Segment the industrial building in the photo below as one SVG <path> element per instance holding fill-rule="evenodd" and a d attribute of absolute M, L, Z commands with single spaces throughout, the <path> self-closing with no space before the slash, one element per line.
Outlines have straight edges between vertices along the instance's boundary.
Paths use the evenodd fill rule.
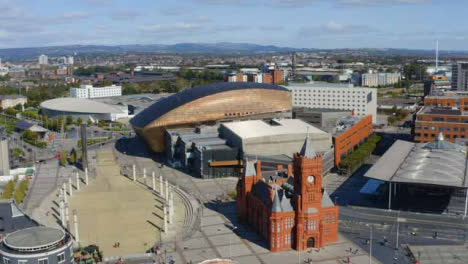
<path fill-rule="evenodd" d="M 226 122 L 231 120 L 248 119 L 278 118 L 291 116 L 291 94 L 286 88 L 277 85 L 256 83 L 236 83 L 223 82 L 208 85 L 204 85 L 189 89 L 167 97 L 160 100 L 144 110 L 129 121 L 136 132 L 136 133 L 145 139 L 153 151 L 158 152 L 165 152 L 165 133 L 166 129 L 180 128 L 188 128 L 204 124 L 209 125 L 213 125 L 220 122 Z"/>
<path fill-rule="evenodd" d="M 303 84 L 295 83 L 286 87 L 292 92 L 292 103 L 293 107 L 323 108 L 328 109 L 334 109 L 354 111 L 355 115 L 362 116 L 372 115 L 373 123 L 376 123 L 377 113 L 377 90 L 374 88 L 355 87 L 351 84 L 314 83 L 307 83 Z"/>
<path fill-rule="evenodd" d="M 49 117 L 68 116 L 72 116 L 74 119 L 79 118 L 86 122 L 89 118 L 94 122 L 102 120 L 114 121 L 120 118 L 124 118 L 128 117 L 128 107 L 126 106 L 110 105 L 87 99 L 71 98 L 57 98 L 42 102 L 40 106 L 43 112 Z"/>
<path fill-rule="evenodd" d="M 250 225 L 267 241 L 270 251 L 275 252 L 293 249 L 301 251 L 313 248 L 322 248 L 328 244 L 338 241 L 338 208 L 331 200 L 327 192 L 322 190 L 322 156 L 315 151 L 312 142 L 307 138 L 299 153 L 293 154 L 293 162 L 285 168 L 280 164 L 276 170 L 267 172 L 262 171 L 262 162 L 250 160 L 245 161 L 244 173 L 239 179 L 237 186 L 237 195 L 236 204 L 239 221 Z"/>
<path fill-rule="evenodd" d="M 310 124 L 327 132 L 332 132 L 333 129 L 335 129 L 338 122 L 341 118 L 352 115 L 352 111 L 348 110 L 330 109 L 319 108 L 297 107 L 293 107 L 293 118 L 302 120 Z"/>
<path fill-rule="evenodd" d="M 194 128 L 166 129 L 166 153 L 167 161 L 174 167 L 184 168 L 195 177 L 206 178 L 233 176 L 238 176 L 244 159 L 248 157 L 253 157 L 257 160 L 268 161 L 275 163 L 289 164 L 292 160 L 291 153 L 302 146 L 304 139 L 308 137 L 322 157 L 323 172 L 327 174 L 334 166 L 334 151 L 330 134 L 320 130 L 298 119 L 272 119 L 268 120 L 254 120 L 229 122 L 214 126 L 198 126 Z"/>
<path fill-rule="evenodd" d="M 91 85 L 81 85 L 80 88 L 70 88 L 70 97 L 74 98 L 89 99 L 107 97 L 121 96 L 122 94 L 122 88 L 123 87 L 114 85 L 102 87 L 94 87 Z"/>
<path fill-rule="evenodd" d="M 220 131 L 221 137 L 226 139 L 229 145 L 238 147 L 244 153 L 248 155 L 269 156 L 286 154 L 290 155 L 302 146 L 304 140 L 307 136 L 313 144 L 316 151 L 321 153 L 330 151 L 332 147 L 331 135 L 323 131 L 298 119 L 274 119 L 272 120 L 254 120 L 225 123 L 221 124 Z"/>

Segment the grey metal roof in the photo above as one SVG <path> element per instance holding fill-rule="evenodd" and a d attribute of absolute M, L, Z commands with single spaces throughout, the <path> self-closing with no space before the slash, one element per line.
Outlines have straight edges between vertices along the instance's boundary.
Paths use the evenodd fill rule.
<path fill-rule="evenodd" d="M 273 189 L 274 195 L 272 207 L 271 211 L 274 212 L 282 212 L 281 203 L 278 193 L 278 187 L 277 185 L 273 185 Z"/>
<path fill-rule="evenodd" d="M 312 148 L 312 143 L 309 138 L 308 136 L 307 136 L 303 145 L 300 152 L 300 155 L 307 158 L 314 158 L 316 157 L 316 153 L 313 147 Z"/>
<path fill-rule="evenodd" d="M 385 181 L 395 182 L 437 185 L 468 188 L 466 166 L 467 164 L 465 148 L 446 141 L 440 138 L 434 142 L 417 144 L 405 141 L 398 140 L 390 148 L 365 174 L 366 177 Z"/>
<path fill-rule="evenodd" d="M 200 98 L 215 94 L 234 90 L 251 89 L 264 89 L 273 90 L 290 91 L 281 86 L 269 84 L 245 82 L 221 82 L 207 85 L 203 85 L 182 91 L 178 93 L 162 99 L 147 108 L 130 120 L 130 123 L 134 126 L 142 128 L 161 116 L 179 107 L 180 106 Z"/>
<path fill-rule="evenodd" d="M 113 113 L 120 113 L 123 111 L 116 107 L 100 102 L 87 99 L 76 98 L 72 98 L 66 97 L 68 98 L 58 98 L 45 101 L 40 104 L 40 107 L 45 109 L 63 112 L 86 113 L 106 114 Z"/>
<path fill-rule="evenodd" d="M 32 227 L 17 231 L 7 235 L 3 241 L 5 244 L 7 246 L 14 249 L 26 249 L 42 247 L 46 247 L 57 243 L 65 238 L 65 234 L 62 230 L 57 228 L 43 227 Z"/>
<path fill-rule="evenodd" d="M 286 196 L 286 194 L 285 190 L 283 190 L 283 194 L 281 200 L 281 207 L 283 212 L 289 212 L 294 211 L 294 210 L 291 203 L 291 199 Z"/>
<path fill-rule="evenodd" d="M 13 201 L 9 200 L 0 201 L 0 219 L 3 221 L 0 221 L 0 228 L 3 233 L 9 233 L 18 230 L 31 227 L 39 225 L 33 220 L 23 213 Z"/>

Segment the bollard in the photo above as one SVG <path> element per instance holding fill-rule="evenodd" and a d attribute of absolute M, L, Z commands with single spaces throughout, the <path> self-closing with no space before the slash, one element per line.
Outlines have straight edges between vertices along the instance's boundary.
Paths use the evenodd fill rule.
<path fill-rule="evenodd" d="M 156 184 L 155 173 L 153 170 L 152 175 L 152 190 L 155 191 L 156 189 Z"/>
<path fill-rule="evenodd" d="M 85 168 L 85 184 L 88 185 L 89 185 L 89 179 L 88 170 L 89 169 Z"/>
<path fill-rule="evenodd" d="M 78 220 L 76 210 L 73 211 L 74 225 L 74 232 L 75 240 L 78 244 L 79 240 L 78 223 Z"/>
<path fill-rule="evenodd" d="M 80 181 L 79 174 L 77 171 L 76 176 L 76 187 L 77 191 L 80 191 Z"/>
<path fill-rule="evenodd" d="M 132 173 L 133 179 L 133 181 L 136 182 L 136 166 L 134 163 L 132 166 L 133 173 L 132 171 L 133 175 Z"/>
<path fill-rule="evenodd" d="M 73 191 L 72 180 L 70 176 L 68 179 L 69 186 L 69 190 L 70 198 L 73 194 Z"/>

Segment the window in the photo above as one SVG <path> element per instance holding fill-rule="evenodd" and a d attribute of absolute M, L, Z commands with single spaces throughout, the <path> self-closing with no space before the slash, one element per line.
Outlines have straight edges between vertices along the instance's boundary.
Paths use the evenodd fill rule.
<path fill-rule="evenodd" d="M 26 260 L 18 260 L 18 264 L 26 264 L 29 262 Z"/>
<path fill-rule="evenodd" d="M 10 264 L 11 263 L 9 259 L 4 257 L 3 260 L 3 264 Z"/>
<path fill-rule="evenodd" d="M 285 239 L 285 243 L 283 244 L 287 245 L 290 245 L 291 243 L 291 234 L 286 234 Z"/>
<path fill-rule="evenodd" d="M 38 264 L 48 264 L 49 262 L 47 258 L 43 259 L 39 259 L 38 261 Z"/>
<path fill-rule="evenodd" d="M 62 254 L 57 255 L 57 262 L 60 263 L 64 262 L 65 260 L 65 253 L 60 253 Z"/>

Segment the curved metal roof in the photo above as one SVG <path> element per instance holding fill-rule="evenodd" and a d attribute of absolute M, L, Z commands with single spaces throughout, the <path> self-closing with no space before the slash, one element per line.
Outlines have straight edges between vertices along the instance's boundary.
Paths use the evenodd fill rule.
<path fill-rule="evenodd" d="M 465 147 L 445 141 L 441 135 L 433 142 L 416 144 L 404 141 L 397 141 L 364 176 L 385 181 L 396 182 L 413 183 L 437 185 L 456 187 L 468 187 L 467 179 L 467 167 L 466 151 Z"/>
<path fill-rule="evenodd" d="M 63 240 L 65 238 L 65 234 L 62 230 L 57 228 L 43 227 L 33 227 L 24 229 L 8 234 L 3 241 L 5 245 L 12 249 L 23 250 L 30 250 L 34 249 L 47 247 L 52 246 Z"/>
<path fill-rule="evenodd" d="M 45 101 L 40 104 L 40 107 L 45 109 L 62 112 L 83 113 L 107 114 L 112 113 L 119 113 L 123 111 L 114 106 L 99 102 L 87 99 L 75 98 L 67 97 L 65 98 L 58 98 Z"/>
<path fill-rule="evenodd" d="M 182 91 L 178 93 L 162 99 L 147 108 L 130 120 L 131 124 L 137 127 L 143 128 L 154 120 L 180 106 L 203 97 L 215 94 L 234 90 L 251 89 L 263 89 L 284 91 L 289 93 L 289 90 L 281 86 L 277 85 L 259 83 L 245 82 L 221 82 L 207 85 L 203 85 Z"/>

